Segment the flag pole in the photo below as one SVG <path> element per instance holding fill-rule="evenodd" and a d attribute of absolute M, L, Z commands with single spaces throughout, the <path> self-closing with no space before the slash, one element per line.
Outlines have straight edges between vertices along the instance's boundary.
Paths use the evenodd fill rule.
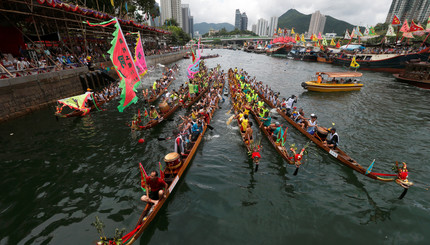
<path fill-rule="evenodd" d="M 426 41 L 430 34 L 430 31 L 429 33 L 426 37 L 422 43 L 420 47 L 422 47 Z"/>

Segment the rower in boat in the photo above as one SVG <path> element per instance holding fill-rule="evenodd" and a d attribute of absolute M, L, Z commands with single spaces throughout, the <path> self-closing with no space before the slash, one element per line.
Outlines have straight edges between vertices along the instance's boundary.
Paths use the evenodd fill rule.
<path fill-rule="evenodd" d="M 270 111 L 267 111 L 265 112 L 263 117 L 260 117 L 260 120 L 263 122 L 263 126 L 268 130 L 270 129 L 271 122 L 271 118 L 269 112 Z"/>
<path fill-rule="evenodd" d="M 157 205 L 159 201 L 160 200 L 164 197 L 165 199 L 166 195 L 166 194 L 163 188 L 167 191 L 168 190 L 168 186 L 166 182 L 158 176 L 157 172 L 156 171 L 152 171 L 150 175 L 146 180 L 146 195 L 141 196 L 141 200 L 148 203 L 152 203 L 155 205 Z"/>
<path fill-rule="evenodd" d="M 313 135 L 316 131 L 316 127 L 318 126 L 317 123 L 317 116 L 315 114 L 311 114 L 311 118 L 312 119 L 308 120 L 307 127 L 307 129 L 306 129 L 309 134 Z"/>
<path fill-rule="evenodd" d="M 275 128 L 272 135 L 273 139 L 275 142 L 279 142 L 280 138 L 284 135 L 284 130 L 283 132 L 282 125 L 281 126 L 279 122 L 278 122 L 275 123 Z"/>
<path fill-rule="evenodd" d="M 194 124 L 191 129 L 192 133 L 191 140 L 192 142 L 196 141 L 196 140 L 200 134 L 203 130 L 202 120 L 199 120 L 195 123 Z"/>
<path fill-rule="evenodd" d="M 244 139 L 243 139 L 246 145 L 249 145 L 253 143 L 253 133 L 252 124 L 253 126 L 252 122 L 248 122 L 247 129 L 245 130 Z"/>
<path fill-rule="evenodd" d="M 290 97 L 289 97 L 286 103 L 286 114 L 287 116 L 291 116 L 291 111 L 294 104 L 295 103 L 297 103 L 297 96 L 293 95 Z"/>
<path fill-rule="evenodd" d="M 330 132 L 327 137 L 327 140 L 323 141 L 324 146 L 326 146 L 333 149 L 337 149 L 336 148 L 339 142 L 339 137 L 337 133 L 335 128 L 330 128 Z"/>
<path fill-rule="evenodd" d="M 157 120 L 159 119 L 159 115 L 154 105 L 151 105 L 149 115 L 150 120 Z"/>

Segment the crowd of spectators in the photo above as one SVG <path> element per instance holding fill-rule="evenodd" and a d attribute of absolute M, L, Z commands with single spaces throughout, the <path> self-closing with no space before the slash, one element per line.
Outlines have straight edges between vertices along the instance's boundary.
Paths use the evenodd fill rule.
<path fill-rule="evenodd" d="M 26 50 L 22 50 L 20 56 L 14 56 L 11 54 L 0 53 L 0 79 L 19 77 L 67 69 L 74 69 L 78 67 L 87 66 L 91 68 L 94 63 L 108 61 L 110 60 L 107 52 L 111 45 L 93 44 L 89 44 L 87 49 L 81 46 L 75 46 L 71 50 L 65 46 L 52 46 L 48 47 L 45 45 L 29 45 Z M 167 48 L 149 49 L 145 49 L 145 56 L 159 55 L 178 51 L 181 48 L 175 47 L 165 47 Z M 130 50 L 133 52 L 133 50 L 130 46 Z"/>

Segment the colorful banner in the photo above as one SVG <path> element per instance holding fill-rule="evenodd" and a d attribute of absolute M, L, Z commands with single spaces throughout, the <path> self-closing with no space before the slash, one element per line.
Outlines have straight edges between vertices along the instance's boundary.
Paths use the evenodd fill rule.
<path fill-rule="evenodd" d="M 335 39 L 331 39 L 330 46 L 335 46 L 336 44 L 334 40 Z"/>
<path fill-rule="evenodd" d="M 410 28 L 410 32 L 421 31 L 422 31 L 425 29 L 420 25 L 415 24 L 413 20 L 412 20 Z"/>
<path fill-rule="evenodd" d="M 407 20 L 405 20 L 400 30 L 398 31 L 403 32 L 409 32 L 410 29 L 408 24 Z"/>
<path fill-rule="evenodd" d="M 371 26 L 369 31 L 369 35 L 372 36 L 376 35 L 376 32 L 373 26 Z"/>
<path fill-rule="evenodd" d="M 304 35 L 303 33 L 301 36 L 301 40 L 299 41 L 306 42 Z"/>
<path fill-rule="evenodd" d="M 197 59 L 196 57 L 194 62 L 193 60 L 193 64 L 190 65 L 187 69 L 187 76 L 189 79 L 193 79 L 195 74 L 199 72 L 199 66 L 201 53 L 200 52 L 200 38 L 199 40 L 197 50 Z M 194 51 L 193 54 L 194 55 Z M 194 56 L 192 57 L 194 58 Z"/>
<path fill-rule="evenodd" d="M 142 77 L 146 74 L 148 69 L 147 68 L 144 51 L 143 48 L 141 40 L 140 32 L 137 33 L 138 37 L 136 43 L 135 52 L 135 56 L 134 61 L 137 68 L 138 74 Z"/>
<path fill-rule="evenodd" d="M 427 21 L 426 28 L 426 32 L 430 32 L 430 15 Z"/>
<path fill-rule="evenodd" d="M 327 42 L 326 38 L 324 37 L 322 41 L 322 45 L 327 46 L 328 45 Z"/>
<path fill-rule="evenodd" d="M 146 182 L 149 176 L 148 176 L 141 163 L 139 163 L 139 167 L 141 175 L 141 187 L 144 192 L 146 191 L 147 183 L 148 182 Z"/>
<path fill-rule="evenodd" d="M 136 103 L 138 99 L 135 92 L 137 92 L 136 88 L 140 83 L 140 79 L 135 65 L 132 59 L 132 57 L 121 28 L 116 18 L 114 19 L 116 20 L 115 25 L 116 29 L 113 34 L 114 38 L 111 43 L 112 45 L 111 49 L 107 52 L 110 54 L 110 58 L 121 80 L 119 87 L 122 88 L 120 104 L 117 108 L 121 112 L 132 103 Z"/>
<path fill-rule="evenodd" d="M 84 94 L 80 95 L 58 100 L 58 102 L 71 108 L 72 109 L 83 111 L 84 111 L 88 108 L 85 107 L 85 104 L 90 97 L 91 96 L 91 92 L 87 92 Z"/>
<path fill-rule="evenodd" d="M 390 24 L 388 27 L 388 29 L 386 35 L 386 36 L 393 37 L 391 36 L 396 36 L 396 34 L 395 34 L 393 26 Z"/>
<path fill-rule="evenodd" d="M 344 39 L 350 40 L 351 38 L 350 34 L 349 33 L 347 29 L 345 33 Z"/>
<path fill-rule="evenodd" d="M 350 67 L 357 68 L 361 67 L 360 66 L 356 61 L 356 60 L 355 56 L 354 56 L 351 62 Z"/>
<path fill-rule="evenodd" d="M 395 15 L 394 14 L 393 19 L 391 25 L 395 25 L 393 26 L 400 25 L 401 24 L 400 19 Z"/>
<path fill-rule="evenodd" d="M 411 33 L 413 32 L 404 32 L 402 36 L 408 38 L 414 38 L 413 34 Z"/>
<path fill-rule="evenodd" d="M 341 46 L 339 40 L 338 40 L 336 44 L 336 48 L 340 48 Z"/>
<path fill-rule="evenodd" d="M 368 28 L 366 25 L 365 30 L 363 35 L 365 36 L 369 36 L 370 31 L 369 26 Z"/>

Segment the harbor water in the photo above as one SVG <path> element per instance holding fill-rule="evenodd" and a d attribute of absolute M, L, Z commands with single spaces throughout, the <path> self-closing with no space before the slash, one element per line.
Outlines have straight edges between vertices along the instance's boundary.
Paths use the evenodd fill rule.
<path fill-rule="evenodd" d="M 297 108 L 304 108 L 306 116 L 316 113 L 319 125 L 329 127 L 334 123 L 340 138 L 340 148 L 366 168 L 375 159 L 374 172 L 393 173 L 392 168 L 396 161 L 408 163 L 410 181 L 416 183 L 402 200 L 397 199 L 404 189 L 394 183 L 383 183 L 366 177 L 345 166 L 311 143 L 297 177 L 293 175 L 295 167 L 287 164 L 254 126 L 254 137 L 262 143 L 261 161 L 258 172 L 254 172 L 241 139 L 237 124 L 226 125 L 231 106 L 228 97 L 215 114 L 212 122 L 213 130 L 208 130 L 188 170 L 167 203 L 136 244 L 341 244 L 427 244 L 430 239 L 430 191 L 429 166 L 430 152 L 430 91 L 396 81 L 391 74 L 363 71 L 361 92 L 325 93 L 307 92 L 300 85 L 319 71 L 346 71 L 346 68 L 325 64 L 296 61 L 230 50 L 206 50 L 201 55 L 220 54 L 220 58 L 206 59 L 207 67 L 215 67 L 217 63 L 226 71 L 231 68 L 243 69 L 287 98 L 293 94 L 298 96 Z M 95 112 L 83 118 L 54 119 L 54 106 L 17 119 L 0 124 L 0 244 L 92 244 L 100 238 L 92 224 L 97 216 L 104 222 L 106 236 L 113 236 L 116 228 L 126 228 L 126 233 L 133 229 L 144 207 L 141 197 L 139 163 L 148 171 L 158 169 L 158 162 L 173 149 L 173 140 L 157 141 L 158 137 L 169 137 L 187 110 L 180 110 L 174 114 L 171 121 L 167 121 L 147 131 L 134 132 L 126 125 L 143 105 L 141 100 L 121 113 L 117 110 L 118 98 L 103 106 L 106 111 Z M 278 122 L 289 127 L 287 142 L 300 148 L 310 141 L 278 115 Z M 172 86 L 177 87 L 186 82 L 186 68 L 192 61 L 185 59 L 177 62 L 180 67 Z M 163 68 L 158 66 L 146 74 L 140 89 L 149 87 L 154 80 L 162 76 Z M 146 141 L 142 144 L 137 143 L 140 138 Z"/>

